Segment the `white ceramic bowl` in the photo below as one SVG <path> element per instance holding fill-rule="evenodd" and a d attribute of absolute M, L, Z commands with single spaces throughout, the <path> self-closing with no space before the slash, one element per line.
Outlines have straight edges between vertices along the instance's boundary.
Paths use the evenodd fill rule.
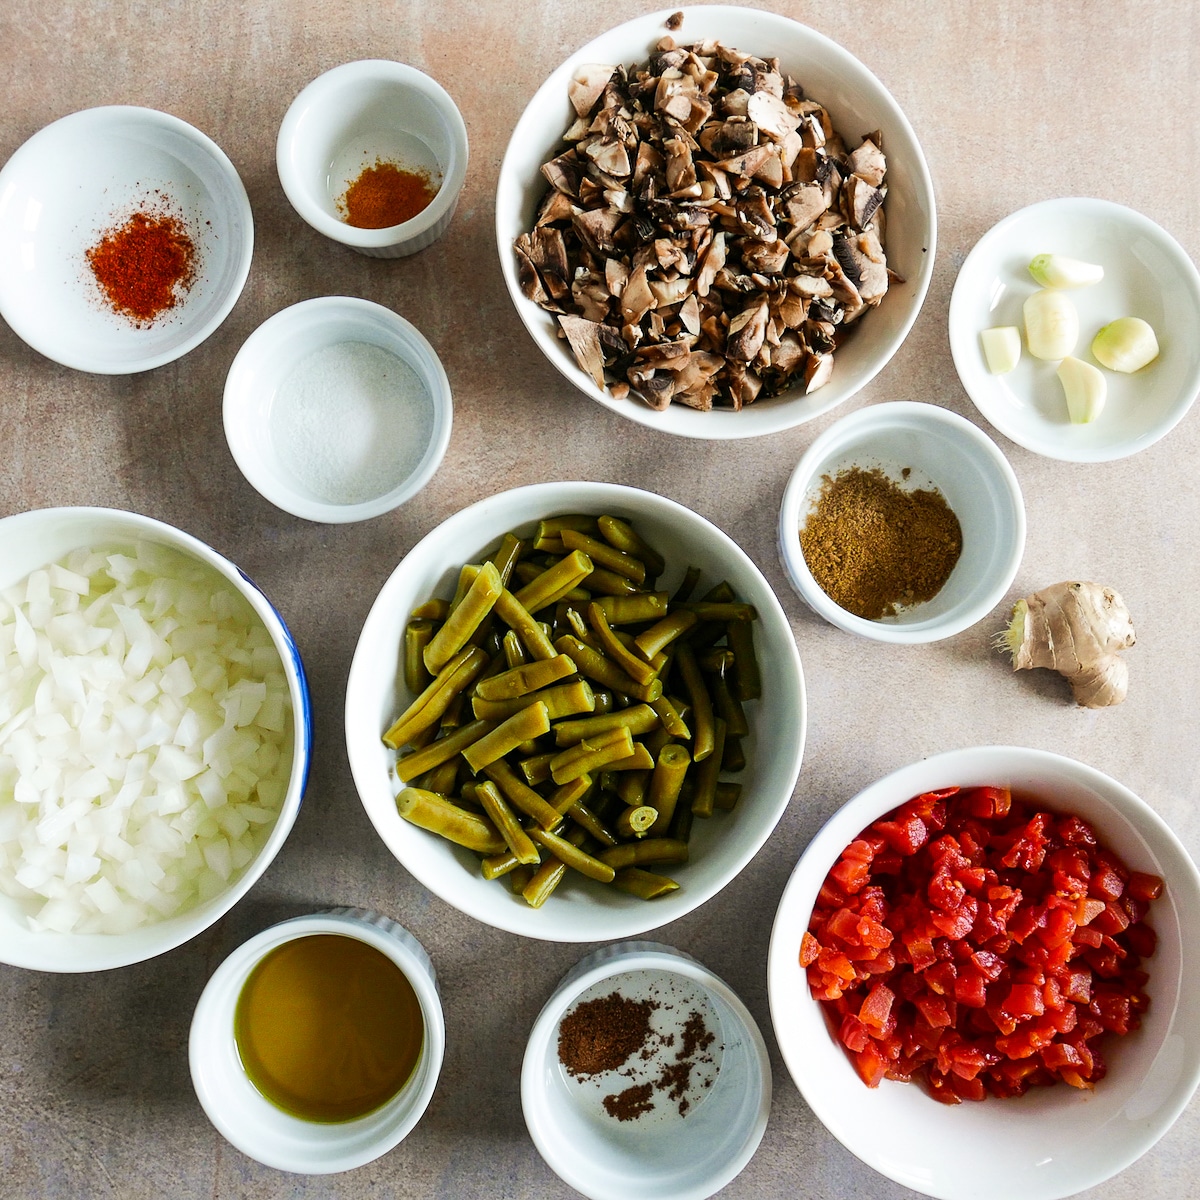
<path fill-rule="evenodd" d="M 1024 448 L 1051 458 L 1077 462 L 1102 462 L 1126 457 L 1158 441 L 1183 418 L 1200 390 L 1200 346 L 1194 334 L 1200 322 L 1200 273 L 1173 237 L 1150 219 L 1126 207 L 1098 199 L 1068 198 L 1040 202 L 1009 215 L 985 234 L 968 255 L 956 279 L 949 311 L 949 341 L 960 380 L 978 409 L 996 429 Z M 1104 266 L 1102 283 L 1065 292 L 1079 312 L 1080 334 L 1074 356 L 1096 365 L 1089 351 L 1092 338 L 1102 326 L 1120 316 L 1139 316 L 1154 328 L 1161 348 L 1159 358 L 1132 376 L 1104 370 L 1108 396 L 1104 410 L 1094 422 L 1076 426 L 1068 420 L 1062 387 L 1055 375 L 1058 363 L 1038 361 L 1024 351 L 1017 368 L 1005 375 L 990 374 L 978 340 L 983 329 L 1007 325 L 1023 330 L 1022 305 L 1038 288 L 1027 269 L 1033 256 L 1051 251 Z"/>
<path fill-rule="evenodd" d="M 544 1160 L 565 1182 L 591 1200 L 625 1200 L 633 1196 L 653 1196 L 660 1200 L 705 1200 L 736 1177 L 752 1157 L 764 1133 L 770 1109 L 772 1080 L 765 1044 L 751 1013 L 726 983 L 687 954 L 654 942 L 630 942 L 606 947 L 584 958 L 564 977 L 538 1017 L 528 1039 L 521 1077 L 522 1106 L 528 1130 Z M 706 1066 L 697 1062 L 687 1099 L 690 1106 L 682 1117 L 658 1088 L 652 1112 L 621 1122 L 605 1114 L 602 1098 L 633 1085 L 636 1077 L 612 1072 L 586 1080 L 571 1077 L 559 1059 L 559 1024 L 575 1006 L 616 992 L 635 1002 L 650 998 L 661 1005 L 650 1019 L 655 1032 L 670 1034 L 693 1010 L 700 1013 L 714 1039 L 712 1058 L 720 1060 L 710 1086 L 703 1090 L 700 1077 Z M 626 1068 L 648 1082 L 663 1063 L 654 1057 Z M 673 1061 L 679 1048 L 677 1035 L 666 1061 Z"/>
<path fill-rule="evenodd" d="M 683 916 L 714 895 L 742 870 L 770 835 L 790 799 L 799 771 L 806 730 L 805 692 L 799 658 L 788 621 L 765 578 L 735 542 L 708 521 L 675 502 L 642 490 L 604 483 L 568 482 L 532 485 L 495 495 L 455 514 L 410 550 L 380 591 L 361 632 L 347 684 L 346 733 L 350 764 L 360 798 L 379 835 L 401 864 L 434 894 L 484 923 L 535 938 L 568 942 L 598 941 L 634 936 Z M 689 563 L 701 567 L 706 581 L 728 580 L 738 595 L 758 608 L 755 637 L 763 684 L 763 699 L 745 705 L 752 732 L 744 743 L 748 764 L 741 776 L 743 794 L 735 810 L 694 823 L 690 862 L 672 872 L 681 888 L 649 902 L 569 874 L 542 909 L 533 909 L 503 883 L 482 879 L 477 856 L 403 820 L 396 811 L 397 782 L 391 770 L 396 755 L 382 743 L 381 734 L 411 700 L 397 666 L 401 659 L 404 629 L 412 609 L 432 596 L 451 596 L 462 563 L 477 562 L 511 529 L 530 531 L 538 519 L 565 512 L 608 513 L 633 522 L 649 543 L 661 546 L 669 564 L 660 586 L 672 591 Z"/>
<path fill-rule="evenodd" d="M 817 438 L 802 457 L 787 486 L 781 507 L 778 534 L 781 560 L 793 588 L 816 613 L 843 630 L 888 643 L 921 643 L 949 637 L 975 624 L 1002 599 L 1015 576 L 1023 552 L 1026 528 L 1023 500 L 1015 474 L 999 449 L 978 427 L 954 413 L 928 403 L 894 402 L 862 408 L 835 423 Z M 902 610 L 894 617 L 866 621 L 840 607 L 820 588 L 803 559 L 798 531 L 817 502 L 823 480 L 853 466 L 880 469 L 903 488 L 937 488 L 960 521 L 964 550 L 946 583 L 934 599 Z"/>
<path fill-rule="evenodd" d="M 0 171 L 0 316 L 34 349 L 63 365 L 100 374 L 127 374 L 151 369 L 179 358 L 211 335 L 234 307 L 248 274 L 253 246 L 253 220 L 247 195 L 233 164 L 213 141 L 178 118 L 147 108 L 114 106 L 82 110 L 49 124 L 21 146 Z M 140 328 L 109 308 L 86 259 L 86 252 L 107 231 L 141 208 L 159 209 L 161 194 L 184 224 L 197 250 L 197 276 L 185 297 L 149 325 Z"/>
<path fill-rule="evenodd" d="M 1160 1138 L 1187 1104 L 1200 1079 L 1200 953 L 1193 933 L 1200 924 L 1200 874 L 1175 836 L 1149 806 L 1121 784 L 1082 763 L 1044 751 L 1009 747 L 982 747 L 947 752 L 903 768 L 869 786 L 834 814 L 805 850 L 784 891 L 773 928 L 768 965 L 768 984 L 773 1024 L 785 1064 L 811 1109 L 844 1145 L 870 1166 L 905 1186 L 941 1200 L 1056 1200 L 1099 1184 L 1133 1162 Z M 1023 1097 L 948 1107 L 930 1098 L 920 1086 L 883 1081 L 877 1089 L 866 1088 L 829 1030 L 796 956 L 820 886 L 843 849 L 869 824 L 916 794 L 948 786 L 1003 785 L 1043 799 L 1048 807 L 1082 816 L 1131 869 L 1159 874 L 1165 881 L 1164 895 L 1153 904 L 1150 920 L 1158 935 L 1157 952 L 1147 963 L 1151 1006 L 1139 1031 L 1104 1043 L 1110 1072 L 1090 1094 L 1067 1086 L 1033 1089 Z"/>
<path fill-rule="evenodd" d="M 442 461 L 452 430 L 452 398 L 448 380 L 437 354 L 415 326 L 384 306 L 355 297 L 321 297 L 304 301 L 272 315 L 250 335 L 231 364 L 224 391 L 223 422 L 231 453 L 248 481 L 268 500 L 289 513 L 314 522 L 343 523 L 376 517 L 411 499 L 429 481 Z M 327 357 L 357 345 L 373 347 L 400 361 L 389 369 L 383 356 L 365 361 L 352 357 L 333 362 Z M 294 390 L 302 380 L 307 386 L 302 394 Z M 396 401 L 390 411 L 380 398 Z"/>
<path fill-rule="evenodd" d="M 883 368 L 904 340 L 922 305 L 932 273 L 937 236 L 933 185 L 918 140 L 896 101 L 868 68 L 834 41 L 786 17 L 765 11 L 720 5 L 684 8 L 682 27 L 671 34 L 680 46 L 711 37 L 747 53 L 778 57 L 782 68 L 799 82 L 807 95 L 827 107 L 836 128 L 851 140 L 880 129 L 887 158 L 886 247 L 889 264 L 906 282 L 893 284 L 880 306 L 867 314 L 836 355 L 832 381 L 806 397 L 801 386 L 769 400 L 759 401 L 741 411 L 696 411 L 677 404 L 660 413 L 633 399 L 617 401 L 579 367 L 567 343 L 558 336 L 557 320 L 521 293 L 512 243 L 531 228 L 546 188 L 539 168 L 560 151 L 562 136 L 574 118 L 567 91 L 571 78 L 585 64 L 644 64 L 657 41 L 666 34 L 669 9 L 639 17 L 601 35 L 570 55 L 539 88 L 517 123 L 501 165 L 496 200 L 496 233 L 502 272 L 516 310 L 539 349 L 570 383 L 612 411 L 645 425 L 679 435 L 712 439 L 758 436 L 794 427 L 831 409 L 859 391 Z"/>
<path fill-rule="evenodd" d="M 271 1167 L 302 1174 L 326 1174 L 348 1170 L 369 1163 L 396 1146 L 415 1126 L 427 1108 L 437 1084 L 445 1049 L 445 1026 L 435 971 L 423 947 L 406 929 L 390 919 L 365 910 L 342 908 L 281 922 L 245 942 L 220 965 L 209 980 L 196 1007 L 189 1038 L 189 1059 L 194 1089 L 208 1117 L 225 1138 L 245 1154 Z M 415 990 L 424 1020 L 425 1036 L 421 1054 L 407 1083 L 379 1109 L 353 1121 L 333 1123 L 307 1122 L 276 1107 L 257 1090 L 243 1069 L 234 1035 L 234 1016 L 239 996 L 252 970 L 266 955 L 290 940 L 322 933 L 353 937 L 381 951 L 398 966 Z"/>
<path fill-rule="evenodd" d="M 435 242 L 449 226 L 466 174 L 468 159 L 467 133 L 462 117 L 450 96 L 435 80 L 410 66 L 387 60 L 366 60 L 347 63 L 326 72 L 305 87 L 288 108 L 277 138 L 276 162 L 282 187 L 298 214 L 319 233 L 372 257 L 395 258 L 414 254 Z M 411 171 L 423 172 L 440 187 L 433 201 L 416 216 L 398 225 L 377 229 L 351 227 L 339 215 L 337 203 L 361 172 L 381 160 Z"/>
<path fill-rule="evenodd" d="M 298 814 L 308 774 L 312 749 L 312 720 L 308 687 L 299 651 L 281 616 L 258 587 L 232 563 L 193 536 L 156 520 L 125 511 L 81 507 L 36 510 L 0 519 L 0 588 L 5 588 L 81 546 L 129 545 L 140 539 L 167 546 L 194 558 L 217 572 L 246 600 L 269 633 L 288 680 L 292 723 L 292 760 L 287 789 L 277 819 L 262 849 L 224 891 L 179 915 L 121 934 L 66 934 L 30 930 L 15 900 L 0 896 L 0 961 L 21 967 L 54 972 L 81 972 L 116 968 L 149 959 L 184 943 L 214 923 L 251 889 L 279 852 Z"/>

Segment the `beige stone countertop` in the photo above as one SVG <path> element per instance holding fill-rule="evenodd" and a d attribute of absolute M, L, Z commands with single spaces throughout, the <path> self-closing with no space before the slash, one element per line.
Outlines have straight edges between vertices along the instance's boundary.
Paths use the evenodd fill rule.
<path fill-rule="evenodd" d="M 922 142 L 937 190 L 939 233 L 934 281 L 914 330 L 890 364 L 842 409 L 778 436 L 735 443 L 686 442 L 627 421 L 574 392 L 540 355 L 515 316 L 498 271 L 492 216 L 498 166 L 512 126 L 543 78 L 581 43 L 651 6 L 554 0 L 4 0 L 0 5 L 0 162 L 49 121 L 84 107 L 125 102 L 169 111 L 209 134 L 230 156 L 246 184 L 256 221 L 253 267 L 237 307 L 212 338 L 175 363 L 141 375 L 105 378 L 56 366 L 0 325 L 0 516 L 57 504 L 130 508 L 187 529 L 235 561 L 270 594 L 298 640 L 312 684 L 316 737 L 313 772 L 301 814 L 281 854 L 244 901 L 207 933 L 150 963 L 97 975 L 56 976 L 0 966 L 0 1197 L 13 1200 L 378 1196 L 552 1198 L 573 1195 L 539 1158 L 520 1116 L 519 1073 L 525 1035 L 555 982 L 588 948 L 531 942 L 481 925 L 427 893 L 392 859 L 366 818 L 352 784 L 341 731 L 345 681 L 359 629 L 381 584 L 411 545 L 456 510 L 495 491 L 547 479 L 595 479 L 651 488 L 695 509 L 733 536 L 765 572 L 790 618 L 807 679 L 811 725 L 798 790 L 771 840 L 739 878 L 705 906 L 653 935 L 691 953 L 729 982 L 748 1003 L 770 1046 L 776 1093 L 761 1149 L 723 1196 L 893 1200 L 914 1195 L 864 1166 L 826 1131 L 801 1099 L 774 1046 L 764 965 L 773 912 L 792 866 L 826 817 L 873 779 L 928 754 L 974 744 L 1020 744 L 1062 752 L 1113 775 L 1151 803 L 1195 857 L 1200 851 L 1200 745 L 1196 725 L 1200 664 L 1200 417 L 1194 411 L 1164 440 L 1122 462 L 1079 466 L 1036 457 L 991 430 L 958 384 L 945 331 L 951 286 L 967 251 L 995 221 L 1030 202 L 1063 195 L 1097 196 L 1135 207 L 1165 227 L 1194 259 L 1200 254 L 1200 11 L 1189 1 L 770 0 L 765 6 L 809 24 L 855 53 L 894 94 Z M 212 1129 L 191 1089 L 186 1053 L 190 1014 L 208 976 L 235 946 L 279 918 L 335 904 L 371 907 L 401 920 L 427 946 L 441 977 L 449 1036 L 444 1072 L 429 1111 L 406 1142 L 373 1164 L 337 1177 L 291 1177 L 243 1157 Z M 933 401 L 986 427 L 1009 458 L 1025 494 L 1028 547 L 1010 595 L 974 629 L 931 646 L 889 647 L 849 636 L 813 617 L 789 588 L 775 556 L 775 522 L 787 476 L 812 439 L 849 410 L 894 398 Z M 311 524 L 280 512 L 251 489 L 229 455 L 220 420 L 223 379 L 241 342 L 272 312 L 321 293 L 360 296 L 388 305 L 418 325 L 441 355 L 455 392 L 454 431 L 443 466 L 419 497 L 390 515 L 344 528 Z M 275 136 L 288 103 L 318 73 L 348 60 L 392 57 L 431 73 L 457 100 L 471 137 L 471 170 L 449 236 L 410 260 L 374 261 L 327 241 L 302 222 L 284 197 L 275 169 Z M 1012 674 L 990 644 L 1017 596 L 1063 578 L 1095 579 L 1122 592 L 1138 624 L 1128 701 L 1108 712 L 1078 710 L 1051 673 Z M 1160 1142 L 1128 1170 L 1085 1194 L 1094 1200 L 1200 1195 L 1200 1105 L 1194 1102 Z"/>

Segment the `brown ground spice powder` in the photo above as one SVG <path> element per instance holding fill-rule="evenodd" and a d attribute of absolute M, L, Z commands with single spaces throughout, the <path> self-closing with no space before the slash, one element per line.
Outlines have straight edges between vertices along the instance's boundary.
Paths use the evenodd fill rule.
<path fill-rule="evenodd" d="M 633 1001 L 614 991 L 607 996 L 580 1004 L 562 1020 L 559 1031 L 558 1052 L 560 1060 L 572 1076 L 585 1077 L 618 1068 L 631 1056 L 643 1049 L 651 1035 L 650 1015 L 659 1006 L 653 1001 Z"/>
<path fill-rule="evenodd" d="M 864 619 L 876 620 L 896 613 L 897 609 L 933 599 L 947 581 L 962 552 L 962 531 L 958 519 L 938 490 L 904 491 L 878 468 L 852 467 L 824 479 L 816 506 L 798 533 L 805 562 L 819 586 L 837 605 Z"/>

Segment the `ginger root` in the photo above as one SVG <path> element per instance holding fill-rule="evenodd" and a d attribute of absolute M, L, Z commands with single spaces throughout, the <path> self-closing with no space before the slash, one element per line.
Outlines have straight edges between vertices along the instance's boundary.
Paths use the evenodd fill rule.
<path fill-rule="evenodd" d="M 1114 590 L 1091 583 L 1070 581 L 1052 585 L 1017 602 L 1008 628 L 997 637 L 997 646 L 1011 653 L 1014 670 L 1045 667 L 1060 672 L 1071 684 L 1075 700 L 1081 707 L 1098 708 L 1120 703 L 1126 697 L 1129 669 L 1118 653 L 1136 643 L 1132 619 L 1122 599 Z"/>

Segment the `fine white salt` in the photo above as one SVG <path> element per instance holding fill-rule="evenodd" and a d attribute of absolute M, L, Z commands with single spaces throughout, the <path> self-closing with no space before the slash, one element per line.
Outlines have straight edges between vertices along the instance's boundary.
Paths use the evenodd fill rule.
<path fill-rule="evenodd" d="M 397 487 L 416 470 L 429 443 L 433 425 L 433 404 L 422 380 L 406 362 L 381 347 L 352 340 L 318 349 L 301 359 L 280 384 L 270 408 L 268 428 L 281 467 L 300 488 L 325 503 L 354 504 L 376 499 Z"/>

